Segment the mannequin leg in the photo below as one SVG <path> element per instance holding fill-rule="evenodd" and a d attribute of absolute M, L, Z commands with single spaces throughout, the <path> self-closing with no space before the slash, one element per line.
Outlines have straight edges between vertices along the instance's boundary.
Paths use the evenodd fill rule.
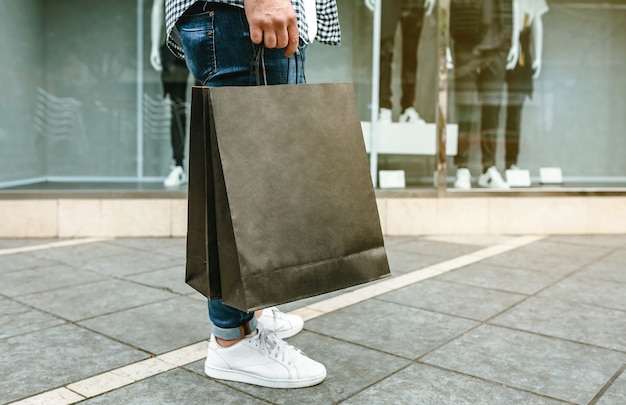
<path fill-rule="evenodd" d="M 481 109 L 481 149 L 483 173 L 487 171 L 488 168 L 496 164 L 495 158 L 496 152 L 498 132 L 499 122 L 499 116 L 501 109 L 501 105 L 483 105 Z"/>
<path fill-rule="evenodd" d="M 521 125 L 521 114 L 523 105 L 521 103 L 517 104 L 518 103 L 513 104 L 509 103 L 506 110 L 505 153 L 505 158 L 506 168 L 510 169 L 512 165 L 517 165 L 517 163 L 519 152 L 519 148 Z"/>
<path fill-rule="evenodd" d="M 382 6 L 381 29 L 381 42 L 379 96 L 379 107 L 382 108 L 392 109 L 392 99 L 391 83 L 393 68 L 393 61 L 395 42 L 395 34 L 400 15 L 400 0 L 387 0 Z"/>
<path fill-rule="evenodd" d="M 172 112 L 172 118 L 170 126 L 171 142 L 173 153 L 173 159 L 176 166 L 183 166 L 186 134 L 186 105 L 185 105 L 187 90 L 187 83 L 176 83 L 170 86 L 170 98 L 172 102 L 171 108 Z"/>
<path fill-rule="evenodd" d="M 468 168 L 469 153 L 471 145 L 471 133 L 472 123 L 477 121 L 479 110 L 476 105 L 468 104 L 457 104 L 458 128 L 457 153 L 454 158 L 454 163 L 457 168 Z"/>
<path fill-rule="evenodd" d="M 458 43 L 454 48 L 455 54 L 455 85 L 454 89 L 457 112 L 458 130 L 458 137 L 457 154 L 453 160 L 457 168 L 468 168 L 468 163 L 469 151 L 471 143 L 471 131 L 473 123 L 477 122 L 480 111 L 479 104 L 477 84 L 478 80 L 478 65 L 476 55 L 472 53 L 473 47 Z"/>
<path fill-rule="evenodd" d="M 483 64 L 478 79 L 479 95 L 482 106 L 481 125 L 481 151 L 482 157 L 483 173 L 487 171 L 491 166 L 495 166 L 495 161 L 497 138 L 501 131 L 500 116 L 505 81 L 506 65 L 506 53 L 502 50 L 485 52 L 482 54 Z"/>
<path fill-rule="evenodd" d="M 172 157 L 174 162 L 168 175 L 164 180 L 165 187 L 178 187 L 188 182 L 184 169 L 184 161 L 186 117 L 186 109 L 185 102 L 187 90 L 187 81 L 188 73 L 185 69 L 177 80 L 172 79 L 163 81 L 164 93 L 168 95 L 171 102 L 170 141 L 172 149 Z"/>
<path fill-rule="evenodd" d="M 424 11 L 421 7 L 403 14 L 400 20 L 401 24 L 402 44 L 402 55 L 401 84 L 402 92 L 401 103 L 402 111 L 409 107 L 413 107 L 415 103 L 415 98 L 418 67 L 418 53 L 419 43 L 424 17 Z"/>

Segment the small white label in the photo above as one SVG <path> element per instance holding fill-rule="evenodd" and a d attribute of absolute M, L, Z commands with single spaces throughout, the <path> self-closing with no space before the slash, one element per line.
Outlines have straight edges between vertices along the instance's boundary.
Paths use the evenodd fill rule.
<path fill-rule="evenodd" d="M 563 182 L 562 173 L 561 168 L 555 167 L 547 167 L 545 168 L 540 168 L 540 182 L 543 184 L 562 184 Z"/>
<path fill-rule="evenodd" d="M 379 173 L 379 180 L 380 188 L 406 188 L 405 177 L 405 172 L 402 170 L 380 170 Z"/>
<path fill-rule="evenodd" d="M 507 183 L 512 187 L 531 187 L 531 181 L 530 174 L 529 170 L 518 169 L 520 170 L 506 170 L 505 174 Z"/>

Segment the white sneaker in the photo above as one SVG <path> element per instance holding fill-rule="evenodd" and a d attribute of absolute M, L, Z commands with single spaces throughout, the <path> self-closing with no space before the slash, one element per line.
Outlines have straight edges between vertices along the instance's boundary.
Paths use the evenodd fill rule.
<path fill-rule="evenodd" d="M 385 108 L 380 108 L 379 111 L 378 123 L 388 123 L 392 122 L 392 113 L 391 109 Z"/>
<path fill-rule="evenodd" d="M 511 170 L 518 171 L 522 170 L 518 165 L 514 164 L 512 164 L 508 170 Z"/>
<path fill-rule="evenodd" d="M 471 189 L 471 174 L 468 168 L 458 168 L 457 171 L 456 179 L 454 184 L 454 188 L 461 189 Z"/>
<path fill-rule="evenodd" d="M 285 314 L 275 307 L 271 307 L 263 310 L 261 316 L 257 319 L 263 326 L 264 330 L 270 330 L 276 333 L 282 340 L 293 336 L 300 332 L 303 328 L 304 322 L 300 316 Z"/>
<path fill-rule="evenodd" d="M 509 189 L 510 186 L 502 177 L 495 166 L 490 166 L 486 172 L 480 175 L 478 179 L 478 183 L 481 187 L 497 189 Z"/>
<path fill-rule="evenodd" d="M 187 177 L 182 167 L 180 166 L 171 166 L 171 171 L 165 179 L 163 183 L 165 187 L 177 187 L 183 184 L 187 183 Z"/>
<path fill-rule="evenodd" d="M 419 115 L 416 110 L 412 107 L 407 107 L 404 111 L 400 116 L 399 118 L 399 122 L 412 123 L 425 122 Z"/>
<path fill-rule="evenodd" d="M 213 378 L 240 382 L 272 388 L 300 388 L 316 385 L 323 381 L 327 375 L 326 368 L 321 364 L 311 359 L 299 350 L 282 340 L 274 333 L 259 327 L 257 331 L 229 347 L 223 347 L 218 345 L 214 336 L 210 339 L 204 373 Z"/>

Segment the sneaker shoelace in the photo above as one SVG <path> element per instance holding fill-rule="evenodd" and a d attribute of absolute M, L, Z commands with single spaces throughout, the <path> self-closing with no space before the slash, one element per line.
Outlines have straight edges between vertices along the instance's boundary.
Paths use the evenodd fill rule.
<path fill-rule="evenodd" d="M 252 338 L 257 340 L 260 350 L 269 357 L 271 357 L 287 365 L 291 365 L 295 361 L 295 357 L 299 354 L 304 354 L 301 351 L 290 345 L 278 337 L 275 333 L 264 330 L 259 330 L 257 334 Z"/>

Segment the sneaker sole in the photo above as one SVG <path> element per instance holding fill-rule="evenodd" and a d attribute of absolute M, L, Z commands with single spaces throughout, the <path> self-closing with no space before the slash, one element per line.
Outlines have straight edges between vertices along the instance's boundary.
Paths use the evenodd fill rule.
<path fill-rule="evenodd" d="M 229 370 L 211 367 L 205 364 L 204 370 L 206 375 L 215 379 L 239 382 L 270 388 L 302 388 L 314 386 L 319 384 L 325 379 L 327 374 L 326 371 L 321 375 L 312 377 L 306 379 L 290 380 L 285 380 L 267 379 L 259 376 L 238 371 Z"/>

